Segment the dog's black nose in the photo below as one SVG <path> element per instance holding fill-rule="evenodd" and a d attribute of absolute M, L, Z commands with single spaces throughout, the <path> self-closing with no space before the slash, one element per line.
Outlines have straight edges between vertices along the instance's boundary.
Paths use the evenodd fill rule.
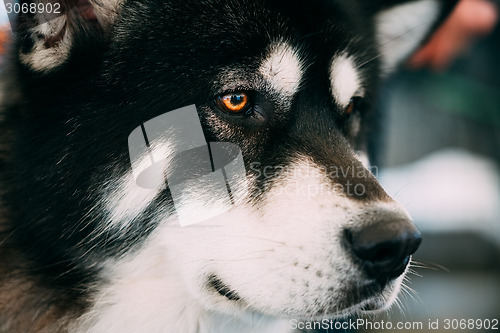
<path fill-rule="evenodd" d="M 402 274 L 408 265 L 410 257 L 418 248 L 421 242 L 421 234 L 413 224 L 408 220 L 396 220 L 392 221 L 381 221 L 357 231 L 347 231 L 346 234 L 348 240 L 356 257 L 361 260 L 363 268 L 370 278 L 377 280 L 379 283 L 384 284 L 389 280 Z"/>

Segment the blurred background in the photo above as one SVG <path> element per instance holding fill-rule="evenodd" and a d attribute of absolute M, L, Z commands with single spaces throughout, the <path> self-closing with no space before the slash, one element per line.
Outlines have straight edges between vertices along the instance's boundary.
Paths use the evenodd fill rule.
<path fill-rule="evenodd" d="M 5 6 L 1 2 L 0 4 L 0 70 L 1 72 L 3 66 L 2 66 L 4 58 L 4 56 L 8 42 L 10 34 L 10 25 Z"/>
<path fill-rule="evenodd" d="M 421 321 L 426 328 L 429 320 L 440 320 L 441 329 L 432 332 L 445 331 L 442 324 L 445 319 L 500 319 L 500 87 L 500 29 L 497 23 L 493 32 L 477 41 L 444 71 L 404 69 L 392 77 L 384 88 L 380 108 L 385 111 L 383 147 L 379 177 L 386 190 L 407 208 L 425 238 L 414 259 L 418 262 L 407 288 L 401 298 L 401 305 L 394 307 L 389 313 L 370 319 L 374 321 L 389 320 L 395 323 L 399 321 Z M 0 4 L 0 54 L 4 53 L 10 34 L 10 27 L 4 6 Z M 471 332 L 491 332 L 487 330 L 452 330 L 450 331 Z M 375 330 L 372 332 L 391 332 L 396 330 Z M 0 72 L 2 69 L 2 59 L 0 55 Z"/>
<path fill-rule="evenodd" d="M 423 267 L 415 268 L 408 285 L 413 291 L 408 289 L 401 297 L 403 310 L 394 307 L 389 314 L 378 317 L 373 320 L 408 321 L 422 321 L 425 329 L 429 320 L 440 320 L 440 329 L 432 332 L 444 332 L 443 319 L 500 319 L 500 96 L 500 27 L 497 23 L 492 33 L 477 40 L 444 71 L 403 69 L 390 80 L 384 90 L 381 107 L 386 113 L 385 123 L 384 149 L 381 160 L 380 180 L 388 192 L 405 206 L 423 234 L 423 243 L 414 258 Z M 491 330 L 464 329 L 450 331 L 469 332 L 491 332 Z M 375 330 L 379 332 L 391 332 L 391 330 Z"/>

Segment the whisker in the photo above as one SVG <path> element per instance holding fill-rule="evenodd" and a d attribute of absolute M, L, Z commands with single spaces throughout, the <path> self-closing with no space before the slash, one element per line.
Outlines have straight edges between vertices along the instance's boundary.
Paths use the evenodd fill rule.
<path fill-rule="evenodd" d="M 408 269 L 408 273 L 419 277 L 424 277 L 418 273 L 414 270 L 410 268 Z"/>
<path fill-rule="evenodd" d="M 404 319 L 406 319 L 406 315 L 407 309 L 401 297 L 405 297 L 407 296 L 403 293 L 397 296 L 395 300 L 395 303 L 401 315 Z"/>
<path fill-rule="evenodd" d="M 419 304 L 425 307 L 425 303 L 423 301 L 420 297 L 417 291 L 412 288 L 407 284 L 403 283 L 402 286 L 402 291 L 407 295 L 417 304 Z"/>
<path fill-rule="evenodd" d="M 441 271 L 450 272 L 450 270 L 444 266 L 441 265 L 436 263 L 426 263 L 418 261 L 412 260 L 410 263 L 410 267 L 417 268 L 430 269 L 428 270 Z"/>

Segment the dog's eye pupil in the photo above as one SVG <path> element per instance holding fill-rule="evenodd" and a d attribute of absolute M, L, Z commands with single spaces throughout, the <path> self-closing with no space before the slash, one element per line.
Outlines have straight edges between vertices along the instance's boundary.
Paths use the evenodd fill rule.
<path fill-rule="evenodd" d="M 231 104 L 236 106 L 241 104 L 245 102 L 246 97 L 243 95 L 232 95 L 230 100 Z"/>
<path fill-rule="evenodd" d="M 250 105 L 249 97 L 247 93 L 241 92 L 236 93 L 231 93 L 219 96 L 217 100 L 218 105 L 221 110 L 230 113 L 241 113 L 246 111 Z"/>

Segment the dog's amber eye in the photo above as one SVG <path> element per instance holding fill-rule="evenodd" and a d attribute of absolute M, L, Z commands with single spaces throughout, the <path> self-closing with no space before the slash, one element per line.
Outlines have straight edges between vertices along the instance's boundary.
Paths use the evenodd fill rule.
<path fill-rule="evenodd" d="M 228 113 L 237 114 L 243 113 L 249 109 L 251 103 L 248 94 L 241 92 L 236 92 L 234 93 L 229 93 L 218 97 L 217 100 L 218 107 L 223 111 Z"/>
<path fill-rule="evenodd" d="M 350 101 L 350 102 L 346 108 L 345 112 L 347 113 L 345 114 L 351 114 L 353 112 L 354 108 L 354 102 L 352 98 Z"/>
<path fill-rule="evenodd" d="M 345 112 L 347 115 L 351 114 L 351 113 L 359 108 L 359 104 L 361 103 L 362 97 L 354 97 L 352 98 L 351 98 L 350 102 L 347 107 L 346 106 Z"/>

